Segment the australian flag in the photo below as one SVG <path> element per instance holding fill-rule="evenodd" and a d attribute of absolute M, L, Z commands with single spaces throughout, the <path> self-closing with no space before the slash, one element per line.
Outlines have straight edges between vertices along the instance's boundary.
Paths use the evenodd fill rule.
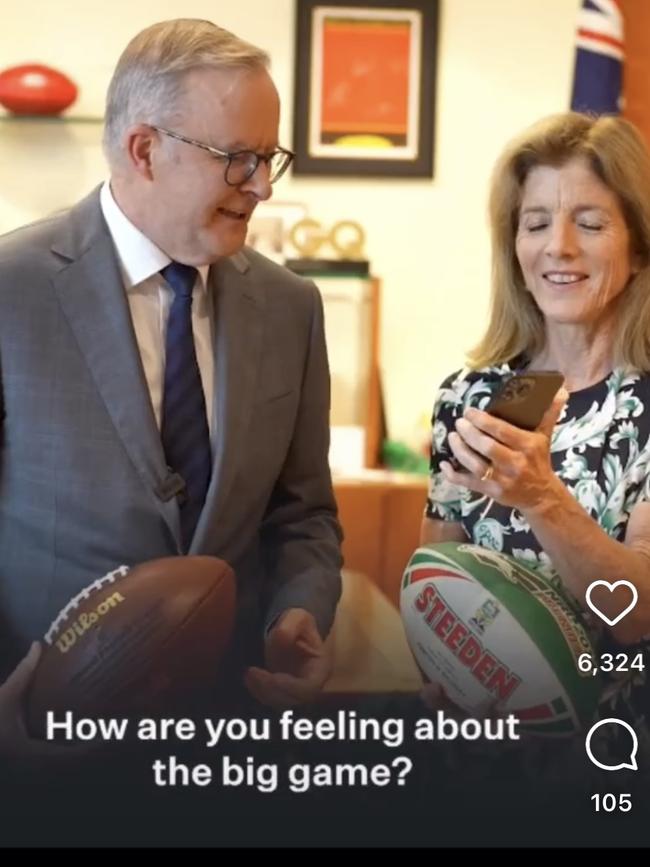
<path fill-rule="evenodd" d="M 623 17 L 617 0 L 583 0 L 579 15 L 576 57 L 571 105 L 572 110 L 600 114 L 618 114 L 622 107 L 622 87 L 624 48 Z"/>

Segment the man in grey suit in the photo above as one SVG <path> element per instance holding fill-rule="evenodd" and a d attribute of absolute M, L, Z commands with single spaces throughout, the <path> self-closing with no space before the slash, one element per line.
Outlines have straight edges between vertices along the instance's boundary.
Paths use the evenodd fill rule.
<path fill-rule="evenodd" d="M 231 563 L 238 577 L 238 641 L 241 674 L 251 694 L 268 705 L 288 705 L 314 698 L 329 674 L 323 641 L 332 623 L 340 592 L 341 538 L 328 465 L 329 381 L 321 300 L 316 287 L 244 247 L 249 217 L 290 163 L 292 155 L 278 146 L 279 102 L 264 53 L 209 22 L 183 19 L 154 25 L 135 37 L 122 55 L 109 88 L 104 142 L 111 180 L 70 210 L 0 238 L 0 674 L 9 676 L 0 690 L 0 736 L 21 736 L 20 701 L 38 659 L 38 646 L 25 655 L 31 641 L 40 638 L 60 609 L 85 585 L 118 566 L 187 553 L 217 556 Z M 250 666 L 257 640 L 265 663 Z"/>

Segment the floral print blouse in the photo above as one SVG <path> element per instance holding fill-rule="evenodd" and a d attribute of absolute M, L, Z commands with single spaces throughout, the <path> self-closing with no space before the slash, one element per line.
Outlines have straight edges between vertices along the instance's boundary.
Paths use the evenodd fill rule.
<path fill-rule="evenodd" d="M 615 540 L 623 542 L 630 513 L 638 502 L 650 502 L 650 374 L 616 368 L 602 381 L 571 394 L 552 435 L 551 460 L 555 473 L 592 518 Z M 440 463 L 452 457 L 447 435 L 454 430 L 456 421 L 470 405 L 483 409 L 503 379 L 523 366 L 523 358 L 510 363 L 471 371 L 466 369 L 452 374 L 441 385 L 434 405 L 429 489 L 426 511 L 427 517 L 460 523 L 473 543 L 510 555 L 530 566 L 535 566 L 554 583 L 561 584 L 560 579 L 522 514 L 482 495 L 449 483 L 440 471 Z M 642 642 L 637 648 L 625 647 L 630 658 L 639 651 L 645 655 L 646 669 L 612 675 L 603 695 L 602 715 L 619 716 L 634 723 L 643 723 L 650 718 L 650 690 L 645 687 L 650 660 L 650 642 Z M 616 646 L 595 617 L 584 615 L 601 650 L 616 651 Z"/>

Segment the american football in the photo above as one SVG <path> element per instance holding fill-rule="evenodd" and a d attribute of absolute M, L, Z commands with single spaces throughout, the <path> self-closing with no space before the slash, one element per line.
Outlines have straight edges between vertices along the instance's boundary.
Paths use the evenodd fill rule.
<path fill-rule="evenodd" d="M 42 653 L 27 696 L 26 723 L 33 736 L 43 735 L 47 711 L 71 712 L 88 717 L 158 711 L 174 701 L 214 682 L 223 656 L 229 644 L 235 619 L 235 575 L 228 564 L 216 558 L 203 556 L 186 556 L 153 560 L 130 568 L 122 566 L 92 583 L 71 600 L 55 619 L 42 642 Z"/>

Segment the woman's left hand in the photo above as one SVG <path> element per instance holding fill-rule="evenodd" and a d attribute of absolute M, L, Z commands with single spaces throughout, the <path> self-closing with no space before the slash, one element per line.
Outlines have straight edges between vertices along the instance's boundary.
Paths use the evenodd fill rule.
<path fill-rule="evenodd" d="M 550 457 L 550 442 L 552 434 L 568 396 L 565 390 L 561 388 L 536 431 L 525 431 L 475 408 L 469 408 L 456 423 L 456 431 L 449 434 L 449 445 L 454 455 L 469 472 L 456 472 L 448 462 L 441 462 L 441 470 L 448 481 L 489 497 L 503 505 L 523 511 L 535 507 L 548 498 L 558 481 L 552 469 Z"/>

